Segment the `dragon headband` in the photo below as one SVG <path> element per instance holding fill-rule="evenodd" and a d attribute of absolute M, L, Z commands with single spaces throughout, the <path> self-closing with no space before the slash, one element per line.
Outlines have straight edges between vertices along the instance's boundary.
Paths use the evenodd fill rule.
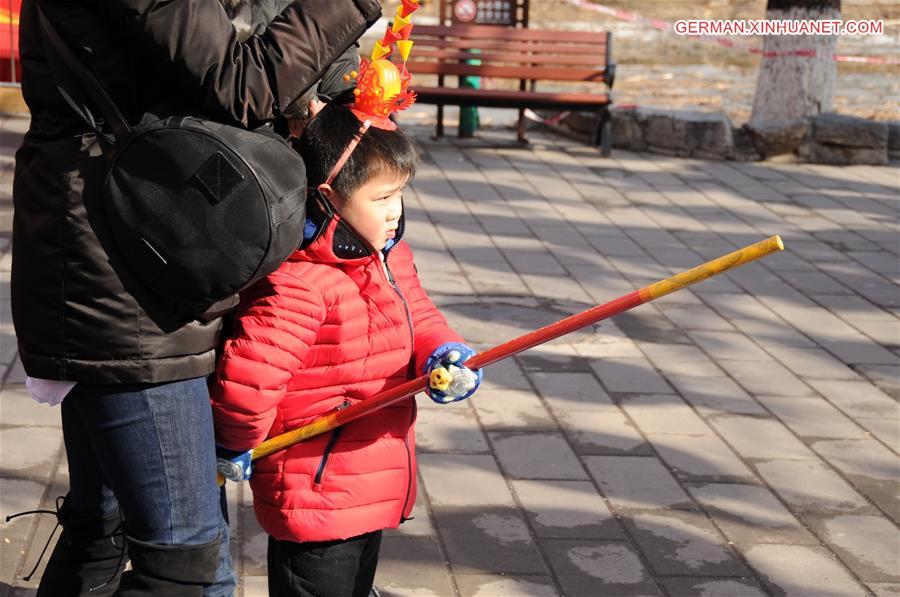
<path fill-rule="evenodd" d="M 362 59 L 359 72 L 352 72 L 344 76 L 345 82 L 356 76 L 355 102 L 349 107 L 362 124 L 358 132 L 335 165 L 326 181 L 329 185 L 337 175 L 370 126 L 387 130 L 396 130 L 397 126 L 390 118 L 391 114 L 408 108 L 415 102 L 416 93 L 408 88 L 411 78 L 406 65 L 413 43 L 410 39 L 412 28 L 411 16 L 419 7 L 419 0 L 401 0 L 392 24 L 388 26 L 382 39 L 376 42 L 369 60 Z M 393 54 L 395 45 L 402 61 L 399 67 L 388 58 Z"/>
<path fill-rule="evenodd" d="M 392 24 L 388 26 L 382 39 L 376 42 L 369 61 L 362 59 L 357 79 L 357 85 L 354 92 L 356 97 L 351 109 L 361 121 L 370 120 L 373 126 L 388 130 L 395 130 L 397 125 L 389 119 L 390 114 L 409 108 L 416 100 L 415 92 L 408 89 L 411 78 L 406 65 L 413 43 L 410 37 L 412 29 L 411 16 L 419 7 L 419 0 L 401 0 Z M 402 61 L 399 67 L 388 58 L 393 54 L 395 45 Z"/>

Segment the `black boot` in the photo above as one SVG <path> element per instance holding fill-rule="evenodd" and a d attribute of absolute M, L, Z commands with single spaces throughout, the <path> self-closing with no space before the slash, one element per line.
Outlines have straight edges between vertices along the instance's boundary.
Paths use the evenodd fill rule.
<path fill-rule="evenodd" d="M 116 595 L 120 597 L 202 597 L 204 587 L 214 582 L 219 560 L 219 538 L 205 544 L 197 545 L 161 545 L 144 542 L 130 537 L 125 537 L 133 569 L 124 573 Z"/>
<path fill-rule="evenodd" d="M 127 560 L 121 516 L 117 512 L 114 516 L 81 518 L 72 514 L 67 497 L 58 502 L 57 519 L 63 530 L 51 555 L 37 591 L 37 597 L 111 596 L 116 588 Z"/>

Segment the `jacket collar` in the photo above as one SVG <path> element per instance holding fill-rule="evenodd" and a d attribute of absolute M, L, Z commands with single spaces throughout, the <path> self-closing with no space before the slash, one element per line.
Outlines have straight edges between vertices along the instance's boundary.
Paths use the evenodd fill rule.
<path fill-rule="evenodd" d="M 305 260 L 328 263 L 360 264 L 376 255 L 376 251 L 349 223 L 342 219 L 327 199 L 317 189 L 310 192 L 307 201 L 307 222 L 303 239 L 298 249 L 299 256 Z M 396 235 L 391 244 L 382 251 L 386 257 L 390 250 L 402 237 L 405 226 L 405 214 L 401 214 Z"/>

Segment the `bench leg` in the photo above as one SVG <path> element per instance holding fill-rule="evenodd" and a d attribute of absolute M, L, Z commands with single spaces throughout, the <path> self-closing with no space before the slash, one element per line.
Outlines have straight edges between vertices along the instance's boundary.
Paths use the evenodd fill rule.
<path fill-rule="evenodd" d="M 441 104 L 437 105 L 436 124 L 435 135 L 435 139 L 438 139 L 442 137 L 444 133 L 443 126 L 443 111 L 444 106 Z"/>
<path fill-rule="evenodd" d="M 610 157 L 612 146 L 611 117 L 608 106 L 603 106 L 598 113 L 598 125 L 596 135 L 596 143 L 600 148 L 601 157 Z"/>
<path fill-rule="evenodd" d="M 519 109 L 519 113 L 516 131 L 517 131 L 517 139 L 519 143 L 524 144 L 528 143 L 526 136 L 527 121 L 524 115 L 524 109 Z"/>

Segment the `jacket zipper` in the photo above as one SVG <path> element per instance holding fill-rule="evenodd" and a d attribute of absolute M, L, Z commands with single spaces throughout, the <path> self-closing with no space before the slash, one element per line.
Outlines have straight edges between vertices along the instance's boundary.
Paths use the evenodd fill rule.
<path fill-rule="evenodd" d="M 407 301 L 396 283 L 394 278 L 387 263 L 387 257 L 385 256 L 383 263 L 385 272 L 389 283 L 400 299 L 403 305 L 406 316 L 411 346 L 411 351 L 414 351 L 414 340 L 413 325 L 411 315 Z"/>
<path fill-rule="evenodd" d="M 316 472 L 314 479 L 314 485 L 321 485 L 322 480 L 329 457 L 343 429 L 342 426 L 334 430 L 326 445 L 324 452 Z"/>
<path fill-rule="evenodd" d="M 411 349 L 414 349 L 414 337 L 412 319 L 408 304 L 405 298 L 397 285 L 393 276 L 387 263 L 387 256 L 385 256 L 384 263 L 384 270 L 391 286 L 395 291 L 403 304 L 407 319 L 408 327 L 410 335 Z M 411 491 L 413 479 L 412 462 L 412 451 L 409 445 L 409 431 L 404 436 L 404 445 L 407 455 L 407 470 L 408 474 L 406 495 L 400 512 L 399 523 L 403 523 Z M 417 405 L 414 399 L 410 423 L 410 428 L 415 421 L 417 410 Z"/>
<path fill-rule="evenodd" d="M 404 521 L 410 519 L 405 518 L 405 514 L 410 495 L 413 480 L 412 461 L 412 452 L 409 445 L 409 431 L 404 436 L 404 445 L 407 453 L 408 465 L 408 478 L 407 489 L 400 515 L 399 523 L 403 523 Z M 417 412 L 417 403 L 413 399 L 413 406 L 410 427 L 412 426 L 415 421 Z"/>

